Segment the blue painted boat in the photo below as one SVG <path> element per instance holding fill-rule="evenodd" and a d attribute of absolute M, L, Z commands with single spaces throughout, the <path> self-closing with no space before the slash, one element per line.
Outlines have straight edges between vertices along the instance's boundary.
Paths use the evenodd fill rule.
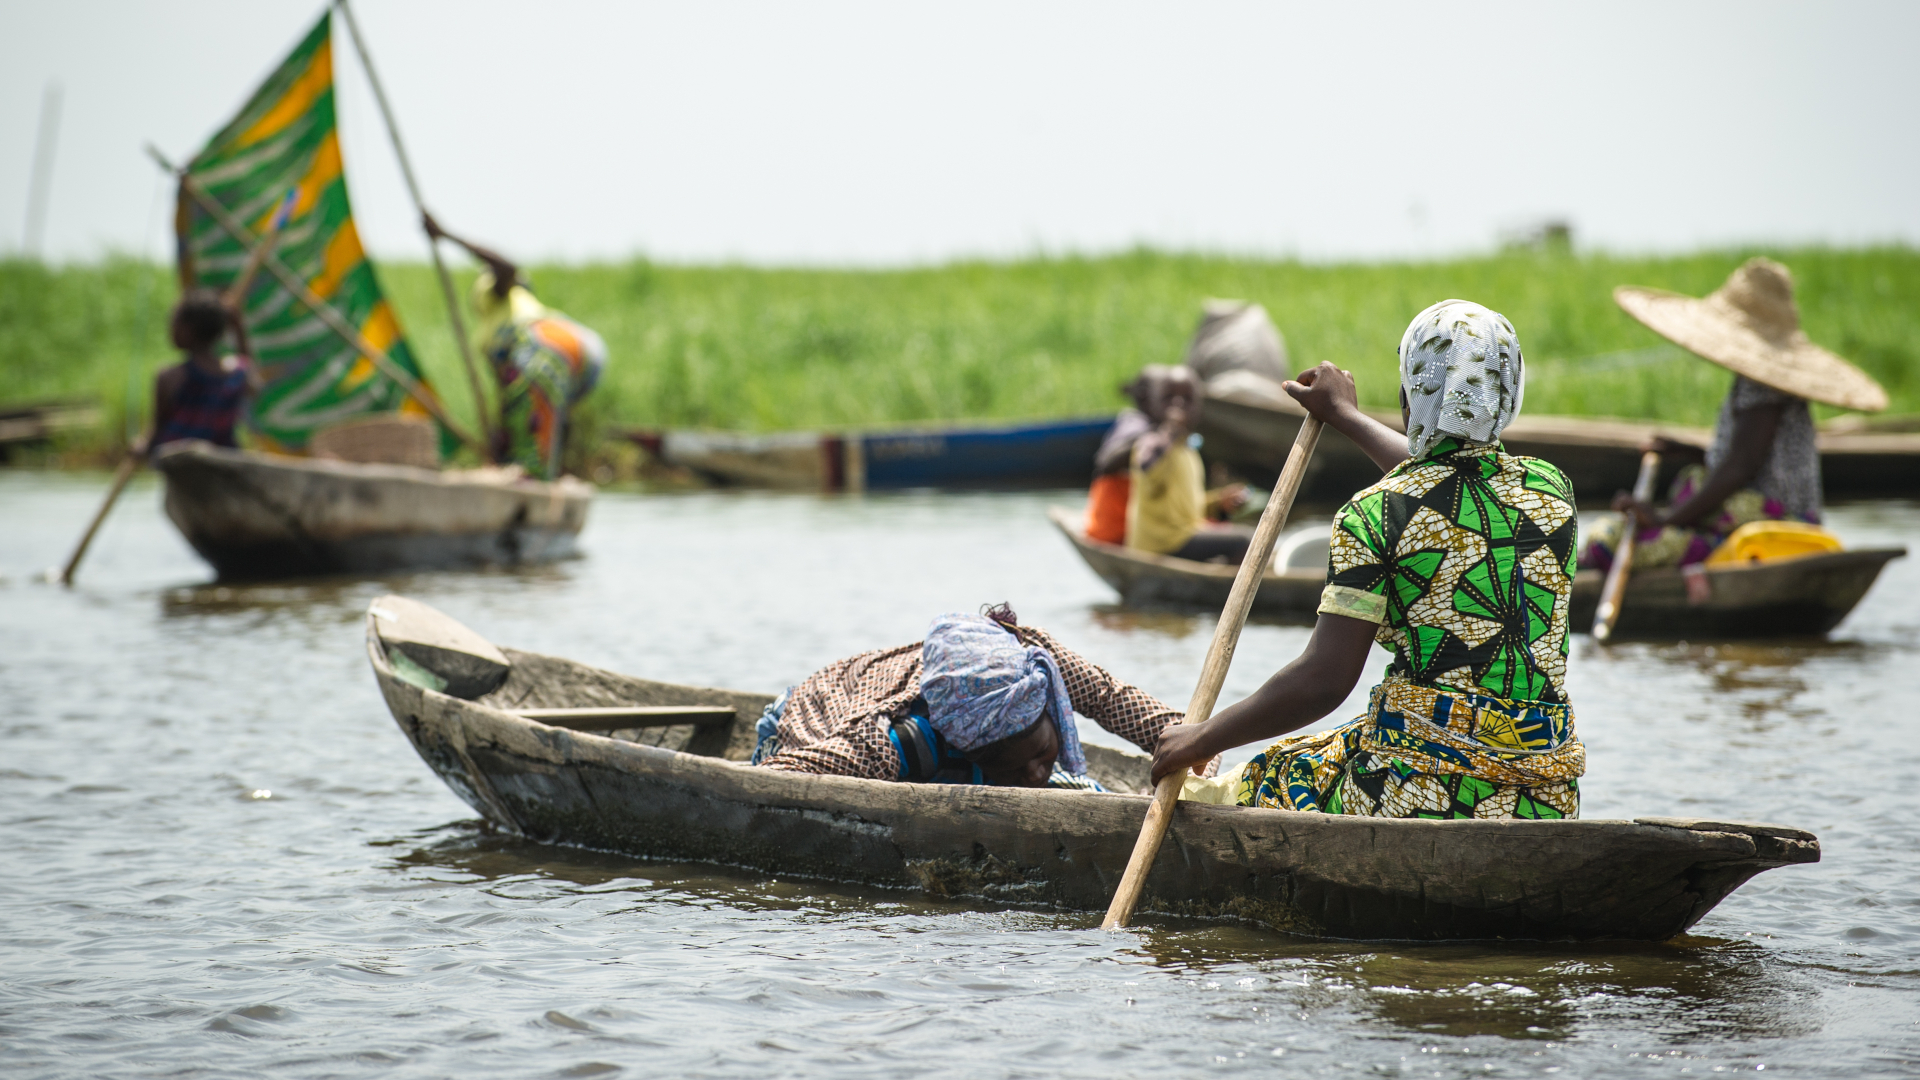
<path fill-rule="evenodd" d="M 839 433 L 790 432 L 759 435 L 699 431 L 631 432 L 628 436 L 664 462 L 687 468 L 719 484 L 831 491 L 930 489 L 1004 489 L 1084 486 L 1091 481 L 1093 456 L 1114 419 L 1100 417 L 1012 424 Z"/>
<path fill-rule="evenodd" d="M 1084 486 L 1091 481 L 1093 456 L 1113 421 L 1112 416 L 992 428 L 971 428 L 936 431 L 868 433 L 857 438 L 864 469 L 864 484 L 867 489 L 1058 487 Z"/>

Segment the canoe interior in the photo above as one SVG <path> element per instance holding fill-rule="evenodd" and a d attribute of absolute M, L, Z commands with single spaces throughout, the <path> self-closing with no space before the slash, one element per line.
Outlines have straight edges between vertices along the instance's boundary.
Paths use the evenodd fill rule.
<path fill-rule="evenodd" d="M 756 717 L 770 696 L 634 679 L 537 653 L 504 649 L 515 670 L 501 689 L 473 703 L 411 685 L 397 677 L 370 625 L 368 654 L 388 708 L 419 753 L 462 799 L 501 828 L 529 838 L 654 859 L 718 863 L 779 875 L 865 883 L 1042 909 L 1100 911 L 1125 865 L 1147 803 L 1145 796 L 901 783 L 783 773 L 743 765 Z M 1386 821 L 1182 803 L 1149 878 L 1141 911 L 1230 920 L 1306 935 L 1364 939 L 1662 939 L 1684 931 L 1749 877 L 1770 868 L 1819 859 L 1813 835 L 1780 826 L 1660 819 L 1633 821 Z M 582 708 L 622 705 L 724 705 L 736 710 L 732 729 L 701 744 L 692 725 L 603 735 L 566 730 L 509 714 L 503 708 Z M 1123 788 L 1116 761 L 1145 759 L 1089 746 L 1098 769 Z"/>
<path fill-rule="evenodd" d="M 552 560 L 572 555 L 590 505 L 592 487 L 571 478 L 553 483 L 506 480 L 489 471 L 443 473 L 406 466 L 358 464 L 283 457 L 189 443 L 165 448 L 154 463 L 166 481 L 166 512 L 192 546 L 226 580 L 252 580 L 328 574 L 509 565 Z"/>

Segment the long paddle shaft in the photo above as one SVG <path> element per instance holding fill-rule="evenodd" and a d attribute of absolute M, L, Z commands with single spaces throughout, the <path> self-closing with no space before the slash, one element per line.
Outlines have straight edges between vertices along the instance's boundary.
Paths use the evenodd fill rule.
<path fill-rule="evenodd" d="M 1322 430 L 1322 422 L 1310 416 L 1304 420 L 1237 573 L 1183 723 L 1204 723 L 1211 715 L 1228 670 L 1261 577 L 1271 559 L 1279 533 L 1283 529 Z M 1145 878 L 1166 835 L 1186 770 L 1179 770 L 1163 778 L 1157 786 L 1135 846 L 1102 925 L 1105 930 L 1127 925 L 1144 885 Z"/>
<path fill-rule="evenodd" d="M 1604 644 L 1608 641 L 1619 616 L 1635 550 L 1638 527 L 1634 514 L 1630 511 L 1625 514 L 1620 538 L 1617 544 L 1612 564 L 1605 579 L 1591 634 L 1597 642 Z M 1659 464 L 1659 453 L 1649 451 L 1644 453 L 1633 493 L 1634 500 L 1644 503 L 1650 500 Z"/>
<path fill-rule="evenodd" d="M 140 458 L 130 452 L 119 465 L 107 495 L 89 524 L 72 555 L 62 570 L 60 581 L 63 586 L 71 586 L 77 568 L 101 525 L 120 494 L 139 465 Z"/>
<path fill-rule="evenodd" d="M 487 405 L 477 364 L 467 332 L 454 283 L 442 257 L 437 238 L 428 234 L 429 247 L 447 308 L 454 337 L 467 373 L 478 419 L 490 446 L 496 441 L 497 429 Z M 417 214 L 426 217 L 423 199 L 382 84 L 378 77 L 352 11 L 346 0 L 334 0 L 343 17 L 381 112 Z M 494 460 L 489 453 L 485 460 Z"/>
<path fill-rule="evenodd" d="M 71 587 L 78 567 L 98 530 L 141 462 L 139 455 L 129 453 L 118 467 L 108 493 L 63 569 L 60 578 L 62 585 Z M 254 249 L 240 274 L 224 295 L 229 305 L 236 308 L 242 303 L 261 264 L 289 217 L 297 195 L 297 189 L 290 191 L 272 220 L 269 231 Z"/>
<path fill-rule="evenodd" d="M 410 395 L 440 423 L 485 460 L 490 460 L 489 448 L 449 416 L 439 401 L 414 377 L 371 343 L 336 311 L 315 294 L 307 284 L 275 256 L 268 254 L 262 263 L 302 304 L 310 309 L 331 329 Z M 148 153 L 167 171 L 175 175 L 188 194 L 251 254 L 258 243 L 248 228 L 207 192 L 197 179 L 173 166 L 158 149 L 148 145 Z"/>

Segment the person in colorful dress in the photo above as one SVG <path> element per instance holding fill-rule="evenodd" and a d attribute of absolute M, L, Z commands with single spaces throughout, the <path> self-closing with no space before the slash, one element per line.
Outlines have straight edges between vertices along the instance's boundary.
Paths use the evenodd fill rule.
<path fill-rule="evenodd" d="M 1478 304 L 1449 299 L 1425 310 L 1410 323 L 1399 348 L 1404 437 L 1360 412 L 1351 375 L 1325 363 L 1284 386 L 1311 414 L 1347 436 L 1388 472 L 1380 482 L 1356 494 L 1334 517 L 1329 572 L 1311 639 L 1303 653 L 1256 692 L 1204 723 L 1170 729 L 1153 754 L 1155 781 L 1236 746 L 1281 736 L 1317 721 L 1342 703 L 1359 679 L 1371 644 L 1377 641 L 1394 655 L 1383 681 L 1373 688 L 1366 714 L 1332 730 L 1282 739 L 1213 786 L 1187 782 L 1196 798 L 1239 805 L 1381 817 L 1458 818 L 1557 818 L 1577 816 L 1585 757 L 1565 685 L 1576 524 L 1573 492 L 1561 471 L 1543 460 L 1507 454 L 1498 437 L 1522 406 L 1524 366 L 1517 334 L 1506 318 Z"/>
<path fill-rule="evenodd" d="M 984 615 L 949 614 L 936 617 L 923 641 L 864 653 L 832 663 L 791 688 L 768 707 L 759 722 L 753 764 L 774 769 L 899 781 L 1099 789 L 1089 776 L 1074 716 L 1077 712 L 1148 751 L 1182 714 L 1068 649 L 1042 629 L 1019 625 L 1014 613 L 1003 604 Z"/>
<path fill-rule="evenodd" d="M 457 243 L 487 266 L 473 285 L 472 303 L 480 318 L 474 334 L 491 366 L 500 392 L 501 424 L 493 454 L 501 463 L 518 464 L 535 478 L 552 479 L 560 475 L 571 412 L 599 381 L 606 359 L 606 347 L 598 334 L 539 301 L 517 265 L 499 252 L 446 232 L 429 213 L 422 220 L 428 235 Z"/>
<path fill-rule="evenodd" d="M 181 362 L 161 370 L 155 377 L 152 432 L 135 450 L 148 454 L 171 442 L 195 439 L 226 447 L 237 447 L 236 428 L 246 403 L 262 385 L 250 355 L 250 347 L 243 319 L 217 292 L 198 287 L 187 292 L 173 310 L 169 323 L 171 341 L 186 354 Z M 223 355 L 217 346 L 230 330 L 237 352 Z"/>
<path fill-rule="evenodd" d="M 1711 445 L 1705 450 L 1660 436 L 1643 448 L 1689 462 L 1675 479 L 1664 511 L 1619 492 L 1613 508 L 1634 515 L 1636 527 L 1635 569 L 1702 563 L 1738 527 L 1756 521 L 1785 521 L 1819 525 L 1823 510 L 1817 437 L 1809 401 L 1869 411 L 1886 408 L 1886 393 L 1868 375 L 1809 341 L 1800 328 L 1788 268 L 1764 258 L 1754 258 L 1735 271 L 1721 288 L 1703 301 L 1653 289 L 1620 287 L 1614 298 L 1630 315 L 1674 342 L 1734 373 L 1733 383 L 1718 416 Z M 1616 516 L 1597 525 L 1581 555 L 1581 568 L 1609 569 L 1626 519 Z"/>

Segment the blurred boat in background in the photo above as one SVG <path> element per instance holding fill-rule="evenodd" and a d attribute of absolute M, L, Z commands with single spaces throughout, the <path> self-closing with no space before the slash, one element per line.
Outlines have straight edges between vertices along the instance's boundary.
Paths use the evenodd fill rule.
<path fill-rule="evenodd" d="M 626 435 L 662 462 L 687 469 L 718 484 L 832 492 L 926 488 L 945 489 L 1022 489 L 1084 486 L 1091 481 L 1093 456 L 1113 419 L 1099 417 L 1011 424 L 979 424 L 841 433 L 797 432 L 754 434 L 721 432 L 636 430 Z"/>
<path fill-rule="evenodd" d="M 550 483 L 525 479 L 517 467 L 443 471 L 406 465 L 303 458 L 221 448 L 196 440 L 165 445 L 155 456 L 154 467 L 166 480 L 165 512 L 199 554 L 211 564 L 223 580 L 279 578 L 348 572 L 369 573 L 414 569 L 512 565 L 553 560 L 572 554 L 595 489 L 573 477 Z"/>
<path fill-rule="evenodd" d="M 1705 447 L 1712 438 L 1708 429 L 1626 420 L 1522 414 L 1503 432 L 1502 441 L 1511 453 L 1544 458 L 1566 473 L 1583 508 L 1607 507 L 1616 491 L 1631 490 L 1637 477 L 1643 441 L 1655 434 Z M 1204 440 L 1202 455 L 1256 485 L 1269 486 L 1278 474 L 1306 413 L 1271 380 L 1227 376 L 1208 382 L 1206 403 L 1197 427 Z M 1828 499 L 1920 496 L 1920 434 L 1897 422 L 1886 427 L 1872 420 L 1850 424 L 1844 419 L 1819 434 L 1823 488 Z M 1382 473 L 1351 441 L 1328 429 L 1316 450 L 1299 498 L 1306 503 L 1335 506 L 1380 479 Z M 1664 464 L 1655 489 L 1664 492 L 1683 464 L 1676 460 Z M 1402 430 L 1398 411 L 1367 410 L 1369 415 L 1397 430 Z"/>

